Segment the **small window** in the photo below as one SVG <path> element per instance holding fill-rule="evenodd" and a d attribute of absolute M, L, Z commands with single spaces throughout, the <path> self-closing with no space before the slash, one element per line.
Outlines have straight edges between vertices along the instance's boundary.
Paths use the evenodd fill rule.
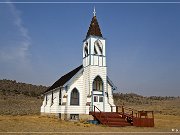
<path fill-rule="evenodd" d="M 98 96 L 94 96 L 94 102 L 98 102 Z"/>
<path fill-rule="evenodd" d="M 77 89 L 75 88 L 74 88 L 71 93 L 70 105 L 79 105 L 79 93 Z"/>
<path fill-rule="evenodd" d="M 45 98 L 46 102 L 44 103 L 47 105 L 48 98 L 46 94 Z"/>
<path fill-rule="evenodd" d="M 51 104 L 55 103 L 54 102 L 53 92 L 52 90 L 52 95 Z"/>
<path fill-rule="evenodd" d="M 88 56 L 88 44 L 87 41 L 84 49 L 85 57 Z"/>
<path fill-rule="evenodd" d="M 61 105 L 61 99 L 62 93 L 60 88 L 59 95 L 59 105 Z"/>
<path fill-rule="evenodd" d="M 103 102 L 103 97 L 99 97 L 99 102 Z"/>
<path fill-rule="evenodd" d="M 79 120 L 79 114 L 70 114 L 70 119 L 73 120 Z"/>

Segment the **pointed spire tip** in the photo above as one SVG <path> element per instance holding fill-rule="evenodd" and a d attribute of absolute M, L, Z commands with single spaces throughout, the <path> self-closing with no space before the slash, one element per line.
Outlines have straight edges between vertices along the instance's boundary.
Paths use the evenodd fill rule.
<path fill-rule="evenodd" d="M 94 11 L 93 12 L 94 16 L 96 16 L 95 5 L 94 7 Z"/>

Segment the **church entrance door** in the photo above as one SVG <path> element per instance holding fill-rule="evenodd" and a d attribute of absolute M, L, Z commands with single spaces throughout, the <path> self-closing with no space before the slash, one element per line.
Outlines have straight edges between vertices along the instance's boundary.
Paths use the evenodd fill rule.
<path fill-rule="evenodd" d="M 97 113 L 100 109 L 100 111 L 104 111 L 104 106 L 103 99 L 104 101 L 103 94 L 104 96 L 103 91 L 103 82 L 100 76 L 98 76 L 94 79 L 93 83 L 93 87 L 92 96 L 93 94 L 92 99 L 92 105 L 97 107 L 99 109 L 95 109 L 96 112 L 97 110 Z M 93 110 L 94 112 L 94 107 L 93 106 Z"/>
<path fill-rule="evenodd" d="M 103 94 L 93 94 L 93 99 L 92 100 L 93 100 L 93 106 L 95 106 L 98 107 L 96 108 L 95 111 L 99 112 L 99 110 L 101 111 L 103 111 L 104 109 L 103 109 Z M 94 111 L 94 107 L 93 107 L 93 111 Z M 97 109 L 97 108 L 99 108 Z M 98 109 L 100 109 L 98 110 Z M 95 93 L 95 92 L 94 92 Z M 97 93 L 97 92 L 96 93 Z M 99 92 L 100 93 L 100 92 Z M 101 93 L 102 93 L 102 92 Z"/>

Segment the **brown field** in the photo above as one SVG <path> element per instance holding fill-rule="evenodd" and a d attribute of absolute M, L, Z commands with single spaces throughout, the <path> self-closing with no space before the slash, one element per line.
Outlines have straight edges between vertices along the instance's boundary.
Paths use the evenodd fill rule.
<path fill-rule="evenodd" d="M 51 118 L 43 116 L 33 115 L 35 116 L 27 116 L 29 115 L 23 116 L 14 116 L 6 115 L 4 116 L 0 116 L 0 132 L 171 132 L 173 128 L 174 129 L 179 129 L 180 131 L 180 116 L 166 115 L 155 115 L 155 127 L 151 128 L 133 127 L 132 126 L 126 127 L 108 127 L 101 125 L 96 125 L 88 124 L 81 122 L 72 122 L 62 121 L 55 118 Z"/>
<path fill-rule="evenodd" d="M 127 107 L 131 107 L 137 110 L 153 110 L 155 113 L 155 127 L 151 128 L 133 127 L 132 126 L 126 127 L 108 127 L 101 125 L 93 125 L 81 122 L 72 122 L 62 121 L 56 118 L 51 118 L 43 116 L 40 116 L 40 107 L 42 102 L 42 98 L 26 96 L 21 94 L 15 94 L 11 93 L 7 95 L 0 94 L 0 134 L 19 134 L 17 132 L 24 134 L 39 134 L 42 132 L 41 134 L 82 134 L 82 132 L 89 134 L 120 134 L 120 132 L 136 132 L 135 134 L 141 134 L 137 132 L 165 132 L 169 134 L 180 134 L 180 98 L 172 98 L 174 99 L 169 98 L 161 100 L 148 99 L 143 97 L 138 97 L 134 96 L 133 98 L 129 97 L 127 99 L 129 100 L 119 98 L 115 99 L 115 102 L 118 106 L 123 104 Z M 172 132 L 172 129 L 178 129 L 178 132 Z M 148 134 L 144 133 L 142 134 Z M 160 133 L 163 134 L 165 133 Z"/>

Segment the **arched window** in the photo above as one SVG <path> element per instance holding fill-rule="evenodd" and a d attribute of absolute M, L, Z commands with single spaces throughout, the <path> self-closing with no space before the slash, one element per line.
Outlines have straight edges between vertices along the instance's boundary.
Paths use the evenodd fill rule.
<path fill-rule="evenodd" d="M 103 91 L 103 83 L 102 79 L 98 76 L 94 79 L 93 84 L 93 90 L 96 91 Z"/>
<path fill-rule="evenodd" d="M 77 89 L 75 88 L 74 88 L 71 93 L 70 105 L 79 105 L 79 93 Z"/>
<path fill-rule="evenodd" d="M 98 41 L 95 41 L 94 46 L 94 54 L 99 55 L 103 55 L 103 51 L 102 48 L 103 50 L 103 45 L 100 40 L 96 40 Z"/>

